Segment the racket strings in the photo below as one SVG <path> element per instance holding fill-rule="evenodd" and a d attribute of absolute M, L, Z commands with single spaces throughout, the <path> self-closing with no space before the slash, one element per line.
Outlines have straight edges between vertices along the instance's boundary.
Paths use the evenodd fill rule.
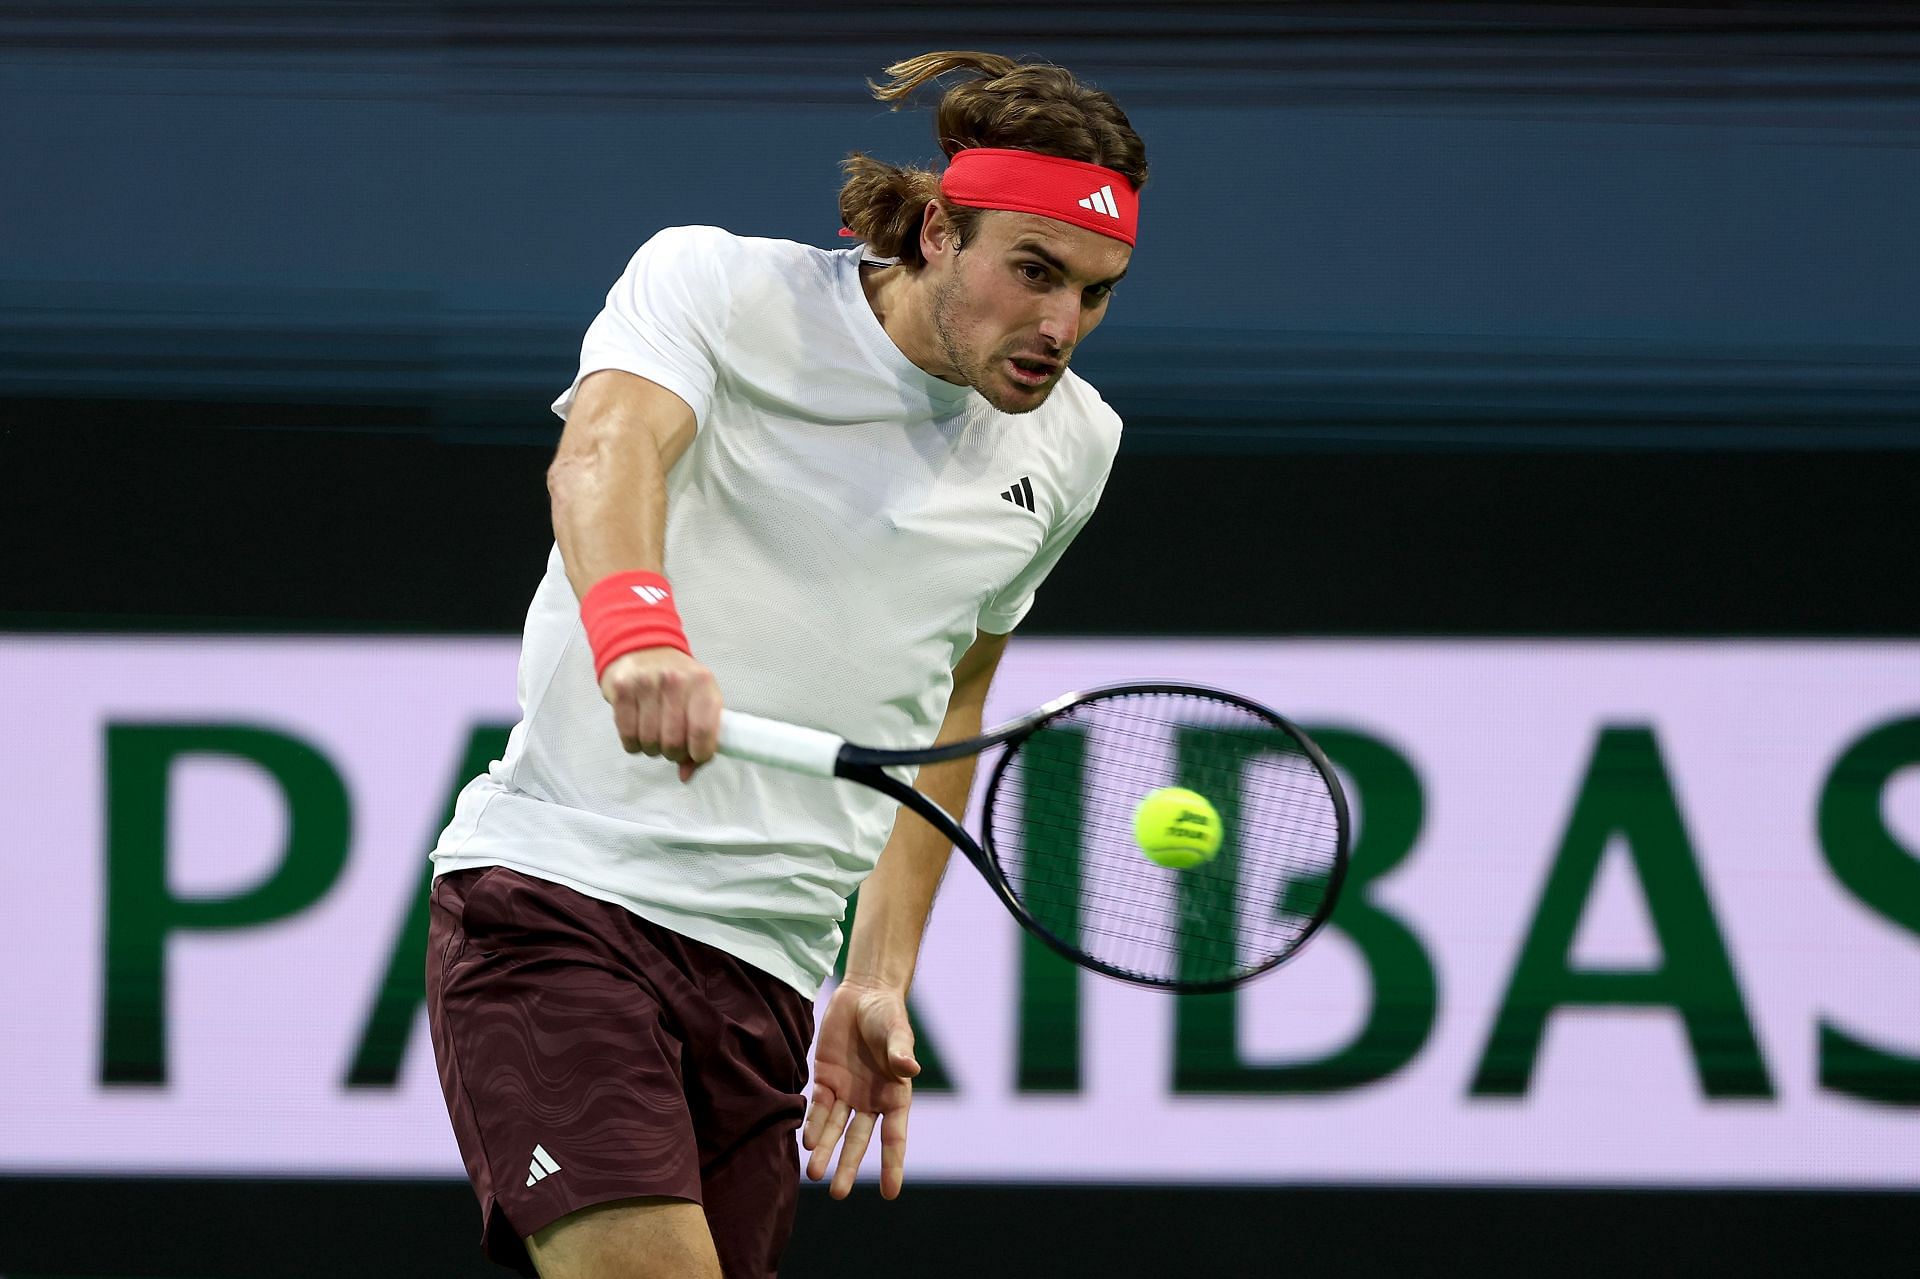
<path fill-rule="evenodd" d="M 988 826 L 989 840 L 1014 892 L 1045 931 L 1109 969 L 1158 985 L 1191 985 L 1235 980 L 1277 962 L 1300 944 L 1322 915 L 1341 852 L 1341 816 L 1329 780 L 1285 723 L 1242 705 L 1196 692 L 1130 691 L 1080 702 L 1020 743 L 1006 758 Z M 1223 838 L 1213 859 L 1180 871 L 1147 860 L 1134 837 L 1133 812 L 1143 795 L 1165 787 L 1183 787 L 1207 797 L 1219 814 Z"/>

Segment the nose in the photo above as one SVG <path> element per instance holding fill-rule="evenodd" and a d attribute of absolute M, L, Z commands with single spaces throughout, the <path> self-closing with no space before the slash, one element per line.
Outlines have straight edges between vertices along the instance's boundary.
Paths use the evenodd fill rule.
<path fill-rule="evenodd" d="M 1048 300 L 1039 328 L 1040 335 L 1055 349 L 1063 351 L 1071 348 L 1077 339 L 1081 316 L 1078 294 L 1071 290 L 1060 289 L 1053 291 Z"/>

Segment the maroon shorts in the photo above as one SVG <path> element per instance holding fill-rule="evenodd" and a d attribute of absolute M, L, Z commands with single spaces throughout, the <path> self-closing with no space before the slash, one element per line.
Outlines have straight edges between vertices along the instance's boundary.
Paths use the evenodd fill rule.
<path fill-rule="evenodd" d="M 799 1176 L 795 1133 L 801 1121 L 813 1008 L 795 989 L 731 955 L 556 884 L 496 867 L 443 874 L 432 888 L 427 988 L 433 1046 L 458 1145 L 483 1209 L 482 1247 L 494 1261 L 534 1274 L 522 1240 L 576 1209 L 629 1197 L 666 1196 L 702 1204 L 727 1279 L 773 1275 L 792 1228 Z"/>

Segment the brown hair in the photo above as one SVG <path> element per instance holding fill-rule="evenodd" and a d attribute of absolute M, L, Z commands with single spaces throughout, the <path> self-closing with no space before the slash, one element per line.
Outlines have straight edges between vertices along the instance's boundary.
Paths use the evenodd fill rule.
<path fill-rule="evenodd" d="M 887 85 L 868 83 L 875 97 L 897 110 L 921 84 L 954 70 L 968 70 L 976 75 L 946 90 L 936 108 L 935 136 L 947 157 L 972 146 L 1019 149 L 1102 165 L 1123 174 L 1137 191 L 1147 179 L 1146 149 L 1124 114 L 1108 95 L 1079 81 L 1068 70 L 1045 63 L 1022 63 L 999 55 L 965 50 L 927 53 L 886 67 Z M 838 203 L 844 225 L 879 255 L 898 258 L 912 267 L 924 265 L 918 237 L 928 202 L 939 194 L 939 177 L 930 170 L 892 165 L 855 152 L 841 164 L 847 175 Z M 971 239 L 983 210 L 951 206 L 952 220 L 963 241 Z"/>

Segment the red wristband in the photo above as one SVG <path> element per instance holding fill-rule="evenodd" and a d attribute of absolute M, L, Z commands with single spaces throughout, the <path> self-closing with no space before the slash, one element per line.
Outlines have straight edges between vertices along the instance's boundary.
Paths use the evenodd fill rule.
<path fill-rule="evenodd" d="M 612 661 L 628 653 L 651 647 L 672 647 L 691 654 L 667 579 L 659 574 L 641 570 L 613 573 L 592 586 L 581 602 L 580 610 L 598 679 Z"/>

